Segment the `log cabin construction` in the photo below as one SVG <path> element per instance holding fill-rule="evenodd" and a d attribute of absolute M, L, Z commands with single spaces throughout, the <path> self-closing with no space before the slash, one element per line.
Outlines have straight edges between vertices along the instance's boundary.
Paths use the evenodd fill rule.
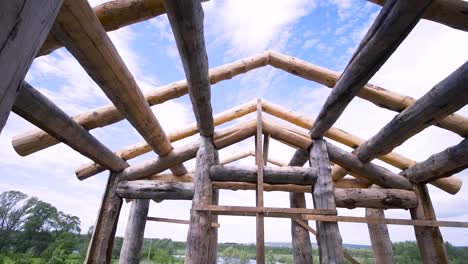
<path fill-rule="evenodd" d="M 453 0 L 393 0 L 371 1 L 383 6 L 343 72 L 339 73 L 275 51 L 269 51 L 215 68 L 209 69 L 203 26 L 203 8 L 200 0 L 115 0 L 92 8 L 86 0 L 0 1 L 1 17 L 0 71 L 3 81 L 0 85 L 0 131 L 12 111 L 36 126 L 35 130 L 15 136 L 12 141 L 15 151 L 24 157 L 62 142 L 93 161 L 76 169 L 76 177 L 81 181 L 107 170 L 109 174 L 85 263 L 110 263 L 112 248 L 123 199 L 128 199 L 132 203 L 119 263 L 138 263 L 146 221 L 159 221 L 189 225 L 185 264 L 216 264 L 218 246 L 218 215 L 256 217 L 257 263 L 265 263 L 264 217 L 290 218 L 294 263 L 312 263 L 311 233 L 317 237 L 320 263 L 359 263 L 344 251 L 338 222 L 367 223 L 376 263 L 395 263 L 387 225 L 413 225 L 422 260 L 426 263 L 449 263 L 439 227 L 468 228 L 468 222 L 438 221 L 426 185 L 430 184 L 454 196 L 460 189 L 463 181 L 455 174 L 468 167 L 468 118 L 455 113 L 468 103 L 468 61 L 442 80 L 418 100 L 367 83 L 408 35 L 420 19 L 426 19 L 468 32 L 468 2 Z M 143 94 L 106 32 L 152 18 L 167 13 L 187 79 L 163 86 Z M 213 113 L 211 105 L 211 85 L 267 65 L 330 88 L 330 94 L 317 117 L 313 118 L 261 99 L 251 101 L 220 113 Z M 46 55 L 61 47 L 65 47 L 113 103 L 70 117 L 24 79 L 34 58 Z M 397 113 L 395 117 L 375 135 L 366 140 L 334 127 L 334 123 L 355 96 Z M 437 126 L 465 138 L 459 143 L 419 163 L 392 150 L 429 126 Z M 197 122 L 172 132 L 165 132 L 150 107 L 189 94 Z M 145 140 L 114 152 L 90 134 L 89 130 L 112 124 L 127 119 Z M 149 200 L 192 200 L 189 221 L 148 216 Z M 218 205 L 220 189 L 256 191 L 256 207 Z M 268 155 L 270 137 L 297 149 L 290 161 L 278 161 Z M 290 208 L 277 208 L 264 206 L 264 191 L 290 192 Z M 220 160 L 217 151 L 248 138 L 255 138 L 255 148 Z M 393 210 L 410 209 L 410 219 L 385 218 L 384 209 Z M 367 208 L 365 217 L 338 215 L 337 208 L 358 208 Z M 151 151 L 159 155 L 155 159 L 131 166 L 127 161 Z M 228 164 L 249 156 L 255 157 L 255 166 L 234 166 Z M 255 116 L 243 122 L 220 129 L 215 127 L 249 114 Z M 198 139 L 181 147 L 174 148 L 171 143 L 198 134 Z M 375 158 L 401 170 L 395 173 L 375 163 Z M 330 142 L 326 138 L 353 148 L 354 152 L 349 152 Z M 312 195 L 314 208 L 306 208 L 305 195 Z M 183 163 L 196 159 L 195 170 L 189 171 Z M 316 221 L 316 230 L 311 227 L 307 221 Z"/>

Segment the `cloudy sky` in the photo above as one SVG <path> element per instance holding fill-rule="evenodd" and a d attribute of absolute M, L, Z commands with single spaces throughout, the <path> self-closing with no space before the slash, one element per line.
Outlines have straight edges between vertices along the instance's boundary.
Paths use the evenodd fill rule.
<path fill-rule="evenodd" d="M 315 1 L 303 0 L 282 1 L 278 0 L 214 0 L 203 4 L 205 15 L 205 35 L 210 67 L 218 66 L 272 49 L 339 72 L 345 67 L 355 48 L 380 10 L 379 6 L 360 0 Z M 65 145 L 60 144 L 26 157 L 20 157 L 11 146 L 11 137 L 34 127 L 12 113 L 0 137 L 0 191 L 19 190 L 48 202 L 68 213 L 79 216 L 82 221 L 82 230 L 86 231 L 95 221 L 107 175 L 102 173 L 84 181 L 77 181 L 74 172 L 76 167 L 89 161 Z M 370 82 L 396 92 L 418 98 L 464 63 L 468 57 L 468 34 L 423 19 Z M 331 89 L 267 66 L 212 86 L 212 102 L 214 113 L 218 113 L 253 99 L 262 98 L 315 118 Z M 184 78 L 183 70 L 167 17 L 162 16 L 108 33 L 143 91 L 147 91 Z M 62 48 L 49 55 L 35 60 L 26 79 L 69 114 L 74 115 L 110 102 L 66 49 Z M 337 122 L 335 126 L 364 138 L 370 138 L 396 114 L 356 97 Z M 422 161 L 434 153 L 456 144 L 462 140 L 458 135 L 432 126 L 404 143 L 396 151 L 417 161 Z M 468 188 L 465 184 L 459 193 L 453 196 L 430 186 L 433 203 L 440 220 L 468 221 Z M 189 98 L 185 96 L 151 108 L 167 133 L 194 122 Z M 224 217 L 220 218 L 219 240 L 223 242 L 255 242 L 255 219 L 246 217 Z M 125 120 L 104 128 L 96 129 L 90 132 L 114 151 L 141 141 L 141 137 Z M 165 201 L 161 203 L 151 203 L 150 216 L 189 219 L 190 201 Z M 148 222 L 145 236 L 185 241 L 188 226 Z M 289 219 L 266 218 L 265 223 L 266 242 L 291 241 Z M 367 229 L 364 224 L 339 224 L 344 243 L 370 244 Z M 255 205 L 254 191 L 221 191 L 220 205 Z M 468 230 L 442 228 L 443 238 L 456 245 L 467 245 Z M 288 162 L 295 150 L 273 140 L 270 147 L 270 156 Z M 414 240 L 414 233 L 411 227 L 389 226 L 392 241 Z M 289 207 L 288 193 L 265 193 L 265 206 Z M 241 151 L 254 148 L 254 139 L 250 139 L 220 151 L 220 159 Z M 117 233 L 122 236 L 128 218 L 129 204 L 124 204 Z M 409 218 L 409 212 L 402 210 L 386 210 L 387 217 Z M 129 162 L 135 164 L 155 157 L 155 153 L 148 153 Z M 364 210 L 351 210 L 339 210 L 340 215 L 364 215 Z M 254 158 L 248 158 L 238 163 L 253 166 Z M 458 173 L 464 180 L 468 181 L 468 171 Z M 468 108 L 464 107 L 460 112 L 468 117 Z M 186 167 L 193 168 L 193 162 L 186 162 Z M 174 143 L 175 148 L 188 141 Z M 93 7 L 101 2 L 91 1 Z M 309 194 L 308 205 L 313 205 Z"/>

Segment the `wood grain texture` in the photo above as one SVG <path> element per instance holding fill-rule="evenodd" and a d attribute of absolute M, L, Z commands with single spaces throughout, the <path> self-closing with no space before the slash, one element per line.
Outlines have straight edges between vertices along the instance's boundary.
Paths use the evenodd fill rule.
<path fill-rule="evenodd" d="M 163 222 L 167 223 L 184 224 L 188 225 L 190 222 L 189 220 L 171 219 L 167 218 L 153 217 L 146 217 L 147 221 Z M 216 228 L 220 227 L 220 224 L 216 223 L 212 223 L 211 226 Z"/>
<path fill-rule="evenodd" d="M 468 21 L 468 4 L 466 1 L 450 0 L 434 0 L 424 13 L 423 18 L 457 29 L 465 31 L 468 31 L 468 23 L 465 21 Z M 371 2 L 378 4 L 382 6 L 387 0 L 368 0 Z"/>
<path fill-rule="evenodd" d="M 127 166 L 126 162 L 117 156 L 109 149 L 100 142 L 86 130 L 75 122 L 64 112 L 47 98 L 26 82 L 24 82 L 17 96 L 13 109 L 14 112 L 38 127 L 49 133 L 80 153 L 110 170 L 116 172 L 122 171 Z"/>
<path fill-rule="evenodd" d="M 206 136 L 212 136 L 214 132 L 214 124 L 212 115 L 211 100 L 211 91 L 208 73 L 208 59 L 205 46 L 204 31 L 203 25 L 204 15 L 200 0 L 165 0 L 164 2 L 169 21 L 175 38 L 184 69 L 188 85 L 189 96 L 192 102 L 193 109 L 201 135 Z"/>
<path fill-rule="evenodd" d="M 383 224 L 367 224 L 368 228 L 370 237 L 373 254 L 374 254 L 375 264 L 380 264 L 395 263 L 395 260 L 393 254 L 392 242 L 391 242 L 388 230 L 387 225 Z M 366 208 L 366 217 L 371 218 L 385 218 L 384 210 L 378 209 Z"/>
<path fill-rule="evenodd" d="M 413 1 L 395 0 L 387 0 L 374 22 L 361 42 L 344 71 L 337 82 L 322 108 L 310 133 L 312 138 L 321 138 L 333 125 L 353 98 L 357 95 L 359 91 L 372 77 L 380 68 L 406 37 L 417 23 L 424 12 L 431 2 L 431 0 L 417 0 Z"/>
<path fill-rule="evenodd" d="M 410 107 L 406 109 L 395 117 L 383 128 L 375 135 L 356 149 L 356 155 L 363 161 L 368 161 L 380 155 L 386 154 L 412 136 L 418 133 L 432 124 L 439 120 L 463 107 L 468 101 L 468 90 L 466 84 L 468 81 L 468 62 L 465 62 L 463 65 L 435 86 L 427 93 L 419 99 Z"/>
<path fill-rule="evenodd" d="M 62 4 L 63 0 L 23 0 L 19 1 L 0 1 L 0 24 L 2 28 L 0 32 L 0 70 L 2 78 L 0 86 L 0 133 L 5 125 L 17 94 L 21 87 L 22 82 L 36 54 L 46 38 L 57 14 Z"/>
<path fill-rule="evenodd" d="M 336 206 L 333 193 L 333 182 L 331 175 L 326 141 L 322 139 L 314 139 L 312 146 L 309 151 L 309 157 L 310 167 L 317 167 L 318 178 L 312 192 L 313 196 L 314 206 L 317 209 L 335 210 Z M 327 222 L 317 221 L 316 224 L 317 225 L 318 237 L 317 241 L 319 245 L 319 258 L 321 263 L 334 263 L 332 264 L 344 263 L 342 240 L 337 222 Z"/>
<path fill-rule="evenodd" d="M 468 140 L 464 139 L 457 145 L 450 147 L 443 151 L 433 155 L 424 161 L 418 163 L 400 173 L 411 180 L 410 181 L 417 183 L 426 182 L 445 177 L 461 171 L 468 167 Z"/>
<path fill-rule="evenodd" d="M 314 184 L 317 178 L 317 173 L 315 169 L 295 167 L 263 167 L 263 178 L 265 183 L 276 184 L 286 184 L 309 185 Z M 211 181 L 231 181 L 250 182 L 257 183 L 258 177 L 258 166 L 232 166 L 216 165 L 209 168 Z"/>
<path fill-rule="evenodd" d="M 134 264 L 138 264 L 140 260 L 140 253 L 144 239 L 144 235 L 147 217 L 149 208 L 150 200 L 146 199 L 135 199 L 132 203 L 127 224 L 123 241 L 122 247 L 120 252 L 119 263 Z"/>
<path fill-rule="evenodd" d="M 420 253 L 421 258 L 424 263 L 440 263 L 442 264 L 449 263 L 441 232 L 438 226 L 415 226 L 414 230 Z M 419 184 L 414 186 L 418 197 L 418 207 L 410 210 L 411 219 L 416 220 L 436 221 L 436 216 L 432 204 L 428 190 L 426 185 L 422 184 Z"/>
<path fill-rule="evenodd" d="M 135 180 L 133 181 L 121 181 L 118 185 L 116 191 L 117 195 L 123 198 L 132 199 L 150 199 L 159 201 L 166 200 L 190 200 L 193 198 L 194 188 L 193 183 L 181 182 L 166 182 L 158 180 Z"/>
<path fill-rule="evenodd" d="M 218 156 L 217 151 L 210 137 L 200 136 L 200 145 L 197 154 L 196 165 L 194 179 L 194 195 L 192 201 L 192 208 L 189 228 L 187 236 L 187 248 L 185 258 L 185 263 L 194 263 L 199 264 L 210 263 L 210 252 L 212 252 L 210 247 L 215 246 L 210 242 L 211 222 L 211 213 L 209 212 L 196 210 L 197 207 L 211 205 L 213 201 L 213 192 L 210 179 L 209 178 L 209 168 L 213 165 L 218 163 Z"/>
<path fill-rule="evenodd" d="M 195 142 L 189 143 L 183 147 L 174 149 L 172 152 L 167 155 L 158 157 L 158 158 L 136 165 L 130 167 L 121 172 L 121 176 L 123 180 L 135 180 L 151 176 L 160 173 L 169 168 L 186 161 L 195 157 L 200 143 L 196 140 Z M 217 149 L 221 149 L 235 143 L 252 136 L 255 134 L 256 123 L 254 119 L 228 127 L 216 132 L 213 140 Z"/>
<path fill-rule="evenodd" d="M 256 107 L 255 101 L 251 101 L 236 107 L 232 108 L 223 112 L 219 113 L 214 116 L 214 121 L 216 126 L 220 125 L 255 111 Z M 124 160 L 128 160 L 152 151 L 152 147 L 144 141 L 140 142 L 124 148 L 115 153 Z M 198 133 L 198 128 L 196 122 L 180 129 L 167 133 L 168 138 L 171 143 L 178 141 Z M 75 170 L 76 175 L 84 178 L 92 176 L 105 170 L 96 163 L 90 163 L 88 164 L 84 164 Z"/>
<path fill-rule="evenodd" d="M 119 175 L 115 173 L 110 173 L 102 200 L 101 205 L 88 248 L 86 257 L 84 263 L 90 264 L 101 263 L 110 263 L 112 255 L 112 250 L 119 217 L 122 204 L 122 200 L 116 193 L 116 189 L 120 179 Z"/>

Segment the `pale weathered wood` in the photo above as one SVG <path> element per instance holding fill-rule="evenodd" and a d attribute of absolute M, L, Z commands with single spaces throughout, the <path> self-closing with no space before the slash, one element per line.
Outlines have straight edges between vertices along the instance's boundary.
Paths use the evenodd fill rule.
<path fill-rule="evenodd" d="M 181 224 L 185 224 L 187 225 L 191 222 L 188 220 L 172 219 L 156 217 L 147 217 L 146 220 L 149 221 L 161 222 L 170 223 Z M 211 223 L 211 227 L 215 228 L 219 228 L 220 226 L 220 224 L 218 223 Z"/>
<path fill-rule="evenodd" d="M 309 151 L 309 160 L 311 167 L 316 167 L 317 169 L 318 179 L 312 190 L 314 205 L 316 209 L 336 210 L 336 207 L 333 192 L 333 182 L 329 165 L 327 146 L 326 141 L 322 139 L 314 139 L 311 149 Z M 318 232 L 319 232 L 317 241 L 319 245 L 319 258 L 321 263 L 331 263 L 335 264 L 340 263 L 344 263 L 342 241 L 339 229 L 337 222 L 327 222 L 317 221 L 316 223 Z"/>
<path fill-rule="evenodd" d="M 255 154 L 253 154 L 251 150 L 246 150 L 241 152 L 240 152 L 236 154 L 221 160 L 219 164 L 224 165 L 234 162 L 247 157 L 251 156 L 255 156 Z"/>
<path fill-rule="evenodd" d="M 210 242 L 211 218 L 211 213 L 209 212 L 196 210 L 197 207 L 211 205 L 213 201 L 211 182 L 209 178 L 209 168 L 213 165 L 218 163 L 218 156 L 217 151 L 211 137 L 200 136 L 200 145 L 197 154 L 194 182 L 194 195 L 192 201 L 192 208 L 189 228 L 187 236 L 187 247 L 185 259 L 185 263 L 193 263 L 200 264 L 209 263 L 210 257 L 210 246 L 212 246 Z"/>
<path fill-rule="evenodd" d="M 400 208 L 403 209 L 415 208 L 417 205 L 417 199 L 415 193 L 410 191 L 395 189 L 383 189 L 341 188 L 334 188 L 333 194 L 337 207 L 348 208 L 364 207 L 382 209 Z M 159 201 L 166 200 L 192 200 L 194 187 L 191 179 L 180 179 L 180 177 L 174 176 L 170 178 L 166 177 L 153 177 L 150 179 L 127 181 L 121 181 L 118 185 L 116 192 L 120 197 L 130 199 L 151 199 Z M 213 188 L 220 189 L 245 190 L 256 190 L 256 184 L 241 182 L 213 182 Z M 311 187 L 292 185 L 271 185 L 265 184 L 265 190 L 269 191 L 271 187 L 277 186 L 275 191 L 284 191 L 304 193 L 311 191 Z"/>
<path fill-rule="evenodd" d="M 449 263 L 441 232 L 440 233 L 439 225 L 430 226 L 416 226 L 414 227 L 416 239 L 417 241 L 421 257 L 424 263 L 443 263 Z M 423 184 L 415 185 L 415 187 L 418 198 L 418 207 L 410 210 L 411 216 L 412 219 L 418 221 L 430 221 L 437 222 L 436 217 L 428 191 L 427 186 Z M 465 227 L 468 227 L 467 223 Z"/>
<path fill-rule="evenodd" d="M 399 114 L 375 135 L 357 148 L 356 155 L 363 161 L 368 161 L 380 155 L 383 155 L 389 152 L 412 136 L 418 133 L 439 120 L 463 107 L 468 101 L 468 95 L 466 83 L 468 83 L 468 62 L 466 62 L 446 78 L 440 82 L 427 93 L 423 96 L 414 104 Z"/>
<path fill-rule="evenodd" d="M 100 142 L 86 130 L 72 120 L 69 116 L 42 94 L 24 81 L 16 99 L 13 109 L 14 112 L 45 131 L 59 139 L 80 153 L 100 164 L 104 167 L 112 171 L 117 172 L 121 171 L 127 167 L 127 163 L 117 156 L 109 149 Z"/>
<path fill-rule="evenodd" d="M 322 209 L 293 208 L 262 207 L 233 206 L 225 206 L 210 205 L 206 206 L 193 207 L 193 210 L 211 212 L 218 215 L 224 215 L 247 216 L 256 216 L 256 214 L 261 213 L 266 217 L 291 217 L 295 218 L 301 215 L 336 215 L 336 210 Z"/>
<path fill-rule="evenodd" d="M 213 224 L 218 222 L 218 215 L 211 215 L 211 220 L 212 222 L 210 227 L 211 227 L 209 234 L 209 264 L 216 264 L 218 263 L 217 259 L 218 249 L 218 230 L 217 228 L 213 228 Z M 219 190 L 217 189 L 212 189 L 212 205 L 218 205 L 219 203 Z"/>
<path fill-rule="evenodd" d="M 434 0 L 432 4 L 427 8 L 423 15 L 423 18 L 434 21 L 459 30 L 468 31 L 468 23 L 465 21 L 468 21 L 468 4 L 466 1 L 452 0 Z M 371 2 L 378 4 L 382 6 L 387 0 L 368 0 Z"/>
<path fill-rule="evenodd" d="M 340 76 L 339 73 L 314 65 L 306 61 L 279 53 L 278 52 L 270 51 L 270 56 L 269 65 L 306 79 L 320 83 L 329 88 L 333 88 Z M 369 101 L 380 107 L 382 107 L 393 111 L 400 112 L 409 106 L 415 103 L 416 100 L 408 96 L 401 95 L 372 84 L 365 84 L 360 90 L 357 96 Z M 451 114 L 444 118 L 445 119 L 438 120 L 437 126 L 454 132 L 463 137 L 468 137 L 468 119 L 458 114 Z"/>
<path fill-rule="evenodd" d="M 363 177 L 379 185 L 384 185 L 381 187 L 393 188 L 412 189 L 410 182 L 405 178 L 373 163 L 362 163 L 357 157 L 352 154 L 335 147 L 329 143 L 326 144 L 331 147 L 328 150 L 329 156 L 332 161 L 338 164 L 345 165 L 351 170 L 357 173 L 355 176 Z M 263 122 L 264 128 L 273 138 L 291 145 L 297 148 L 308 149 L 312 142 L 312 140 L 304 133 L 295 129 L 272 121 L 268 119 L 264 118 Z"/>
<path fill-rule="evenodd" d="M 138 264 L 140 261 L 140 253 L 144 238 L 144 234 L 146 223 L 149 207 L 150 200 L 146 199 L 135 199 L 132 203 L 127 224 L 119 259 L 119 263 L 124 264 Z"/>
<path fill-rule="evenodd" d="M 416 0 L 412 1 L 396 0 L 388 0 L 381 10 L 379 14 L 359 45 L 350 61 L 331 92 L 320 112 L 310 133 L 312 138 L 321 138 L 325 133 L 336 121 L 353 98 L 357 95 L 359 91 L 372 77 L 380 68 L 406 37 L 419 20 L 422 14 L 430 4 L 432 0 Z"/>
<path fill-rule="evenodd" d="M 317 178 L 317 173 L 315 169 L 296 167 L 263 167 L 263 178 L 265 183 L 276 184 L 286 184 L 309 185 L 314 184 Z M 210 167 L 210 179 L 213 181 L 228 181 L 251 182 L 257 183 L 258 178 L 258 166 L 234 166 L 217 165 Z"/>
<path fill-rule="evenodd" d="M 312 127 L 313 121 L 305 116 L 269 102 L 262 100 L 262 109 L 266 112 L 270 114 L 304 128 L 309 129 Z M 341 143 L 353 148 L 356 148 L 365 141 L 365 140 L 339 129 L 333 127 L 324 135 L 327 137 Z M 461 189 L 462 183 L 461 177 L 453 176 L 452 177 L 435 180 L 431 184 L 451 194 L 456 194 Z M 412 160 L 394 152 L 378 157 L 377 158 L 400 169 L 404 170 L 416 164 L 416 162 Z M 334 181 L 337 181 L 343 178 L 343 177 L 350 172 L 340 166 L 335 164 L 332 168 L 332 174 Z M 468 125 L 468 121 L 464 123 Z"/>
<path fill-rule="evenodd" d="M 400 173 L 411 180 L 410 181 L 417 183 L 426 182 L 445 177 L 461 171 L 468 167 L 468 140 L 465 139 L 457 145 L 450 147 L 443 151 L 431 156 L 426 160 L 418 163 Z"/>
<path fill-rule="evenodd" d="M 261 99 L 257 99 L 257 110 L 256 108 L 257 119 L 255 141 L 255 162 L 257 166 L 257 175 L 256 202 L 256 206 L 260 208 L 264 206 L 263 196 L 264 188 L 264 167 L 265 163 L 264 158 L 262 140 L 263 133 L 262 110 Z M 259 212 L 256 215 L 256 263 L 265 264 L 265 245 L 264 222 L 264 215 Z"/>
<path fill-rule="evenodd" d="M 387 225 L 383 224 L 368 224 L 368 228 L 373 252 L 375 261 L 375 264 L 379 264 L 396 263 L 393 255 L 392 242 L 391 242 L 388 230 Z M 366 208 L 366 218 L 385 218 L 384 210 L 378 209 Z"/>
<path fill-rule="evenodd" d="M 113 245 L 122 203 L 122 199 L 117 195 L 115 191 L 120 180 L 119 174 L 114 173 L 110 173 L 102 200 L 97 219 L 94 228 L 92 237 L 89 244 L 86 257 L 84 263 L 90 264 L 101 263 L 111 263 L 112 251 Z"/>
<path fill-rule="evenodd" d="M 291 219 L 291 226 L 292 248 L 292 252 L 294 263 L 313 263 L 312 248 L 309 233 L 307 229 L 306 229 L 295 221 L 297 219 Z M 305 194 L 290 193 L 290 204 L 291 208 L 306 208 Z"/>
<path fill-rule="evenodd" d="M 206 136 L 212 136 L 214 132 L 214 124 L 212 116 L 211 99 L 211 91 L 208 73 L 208 60 L 206 52 L 203 25 L 204 15 L 200 0 L 165 0 L 164 3 L 168 18 L 172 28 L 184 69 L 188 85 L 189 95 L 192 102 L 193 109 L 201 135 Z"/>
<path fill-rule="evenodd" d="M 216 126 L 220 125 L 255 111 L 256 107 L 256 101 L 251 101 L 215 115 L 213 118 Z M 152 149 L 150 145 L 143 141 L 117 151 L 116 154 L 124 160 L 128 160 L 151 151 Z M 167 135 L 170 142 L 174 142 L 186 138 L 195 134 L 198 132 L 197 124 L 194 123 L 186 127 L 168 133 Z M 80 167 L 76 171 L 76 175 L 81 178 L 84 178 L 92 176 L 104 170 L 104 169 L 95 163 L 87 164 Z"/>
<path fill-rule="evenodd" d="M 35 56 L 46 37 L 62 4 L 63 0 L 43 0 L 31 1 L 24 0 L 20 1 L 0 1 L 0 24 L 2 29 L 0 31 L 0 71 L 2 79 L 0 86 L 0 133 L 5 125 L 17 94 L 21 87 L 22 82 Z"/>
<path fill-rule="evenodd" d="M 199 146 L 199 141 L 190 143 L 183 147 L 174 149 L 172 152 L 167 155 L 158 157 L 158 158 L 127 168 L 120 173 L 123 180 L 132 180 L 144 178 L 162 172 L 171 167 L 186 161 L 195 157 L 197 151 Z M 228 127 L 216 132 L 213 140 L 217 149 L 221 149 L 225 147 L 238 142 L 255 134 L 256 124 L 255 120 L 253 119 L 240 124 L 238 124 Z"/>

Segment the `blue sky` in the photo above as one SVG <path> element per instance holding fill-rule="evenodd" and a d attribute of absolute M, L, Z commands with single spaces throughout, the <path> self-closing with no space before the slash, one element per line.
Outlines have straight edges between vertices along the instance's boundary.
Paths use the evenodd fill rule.
<path fill-rule="evenodd" d="M 205 35 L 210 67 L 215 67 L 269 50 L 278 51 L 336 71 L 342 71 L 360 40 L 380 10 L 378 6 L 361 0 L 309 1 L 302 0 L 282 1 L 214 0 L 203 4 L 205 12 Z M 64 145 L 60 144 L 26 157 L 18 156 L 11 146 L 11 137 L 34 127 L 12 113 L 0 138 L 0 191 L 15 189 L 38 197 L 57 206 L 61 210 L 79 216 L 84 230 L 94 223 L 107 175 L 103 173 L 81 182 L 76 179 L 73 171 L 88 160 Z M 468 59 L 468 34 L 423 19 L 370 82 L 396 92 L 418 98 Z M 331 89 L 267 66 L 212 86 L 212 106 L 215 114 L 259 97 L 315 118 Z M 184 78 L 183 70 L 167 17 L 162 16 L 118 30 L 109 34 L 118 50 L 143 91 L 147 91 Z M 68 113 L 74 115 L 110 102 L 67 51 L 62 48 L 47 56 L 35 59 L 26 79 Z M 335 126 L 364 138 L 370 138 L 396 114 L 378 107 L 356 97 Z M 460 136 L 432 126 L 399 147 L 398 152 L 418 161 L 461 141 Z M 195 121 L 188 95 L 151 108 L 166 131 L 173 131 Z M 468 187 L 464 186 L 455 197 L 431 187 L 430 190 L 439 219 L 468 221 Z M 125 120 L 107 127 L 92 130 L 92 134 L 114 151 L 141 141 L 141 137 Z M 224 217 L 220 218 L 219 241 L 255 242 L 255 218 Z M 189 219 L 190 201 L 165 201 L 151 204 L 150 215 L 155 216 Z M 145 236 L 185 240 L 187 226 L 148 222 Z M 265 219 L 266 241 L 291 241 L 289 219 Z M 370 244 L 367 229 L 364 224 L 339 224 L 344 243 Z M 220 203 L 227 205 L 254 205 L 254 191 L 221 191 Z M 467 245 L 468 230 L 442 228 L 446 240 L 457 245 Z M 270 147 L 270 156 L 287 162 L 295 150 L 273 140 Z M 390 226 L 390 234 L 393 241 L 414 240 L 413 228 Z M 265 193 L 266 206 L 289 206 L 288 195 L 284 193 Z M 254 147 L 252 139 L 220 151 L 220 158 Z M 122 211 L 117 234 L 122 235 L 127 221 L 129 204 L 125 204 Z M 402 210 L 386 210 L 386 216 L 408 218 L 409 212 Z M 135 164 L 155 157 L 155 153 L 148 153 L 129 162 Z M 340 210 L 341 215 L 364 215 L 364 210 Z M 239 163 L 253 166 L 254 160 L 250 157 Z M 468 172 L 458 173 L 464 180 L 468 180 Z M 175 148 L 183 144 L 192 139 L 174 143 Z M 459 112 L 467 117 L 468 111 L 466 107 Z M 186 162 L 186 167 L 193 168 L 193 162 Z M 308 205 L 313 205 L 308 195 Z M 100 3 L 92 0 L 92 6 Z"/>

